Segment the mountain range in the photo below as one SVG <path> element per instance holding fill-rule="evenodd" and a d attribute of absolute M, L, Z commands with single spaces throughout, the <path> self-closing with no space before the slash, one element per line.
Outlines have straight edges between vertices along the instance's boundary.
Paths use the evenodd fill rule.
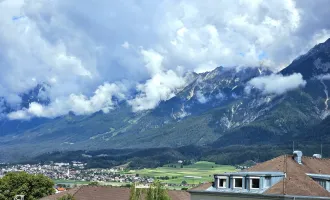
<path fill-rule="evenodd" d="M 35 118 L 28 121 L 10 120 L 3 118 L 0 122 L 0 162 L 25 160 L 44 153 L 59 151 L 76 151 L 80 150 L 97 151 L 104 149 L 138 149 L 161 148 L 178 148 L 193 145 L 203 148 L 210 147 L 214 149 L 229 148 L 236 145 L 245 146 L 268 145 L 276 145 L 293 141 L 324 143 L 330 142 L 329 128 L 330 124 L 328 101 L 328 89 L 330 85 L 330 38 L 325 42 L 317 45 L 308 52 L 294 60 L 290 65 L 275 74 L 267 68 L 261 67 L 218 67 L 212 71 L 199 74 L 193 72 L 190 83 L 169 100 L 163 101 L 155 108 L 147 111 L 133 112 L 130 106 L 125 102 L 118 102 L 115 109 L 108 113 L 98 112 L 91 115 L 79 116 L 70 113 L 64 116 L 51 119 Z M 305 81 L 304 86 L 295 88 L 282 93 L 265 93 L 253 87 L 247 92 L 247 87 L 252 80 L 259 77 L 279 76 L 284 77 L 300 73 Z M 24 95 L 22 108 L 28 106 L 30 102 L 35 101 L 47 104 L 47 100 L 41 100 L 37 98 L 37 92 L 43 89 L 41 85 L 36 89 Z M 6 108 L 6 113 L 10 112 L 10 108 Z"/>

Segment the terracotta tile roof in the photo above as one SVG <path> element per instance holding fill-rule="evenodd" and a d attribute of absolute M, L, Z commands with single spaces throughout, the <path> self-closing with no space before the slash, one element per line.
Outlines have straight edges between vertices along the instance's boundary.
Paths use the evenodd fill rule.
<path fill-rule="evenodd" d="M 330 159 L 323 159 L 308 157 L 302 157 L 302 165 L 299 164 L 294 160 L 292 155 L 284 155 L 265 162 L 257 165 L 248 169 L 247 171 L 278 171 L 286 173 L 286 178 L 275 185 L 266 191 L 265 194 L 283 194 L 290 195 L 313 196 L 317 196 L 330 197 L 330 193 L 306 174 L 306 173 L 319 174 L 326 174 L 330 175 Z"/>
<path fill-rule="evenodd" d="M 130 193 L 130 189 L 128 188 L 113 187 L 99 186 L 85 186 L 87 187 L 82 187 L 74 196 L 76 200 L 99 200 L 103 199 L 112 200 L 129 200 Z"/>
<path fill-rule="evenodd" d="M 105 186 L 82 186 L 82 187 L 75 189 L 75 192 L 69 194 L 73 194 L 76 200 L 99 200 L 103 199 L 110 200 L 129 200 L 130 193 L 130 189 L 128 188 L 113 187 Z M 168 191 L 168 193 L 172 200 L 190 200 L 190 195 L 188 192 L 184 191 Z M 68 192 L 71 190 L 68 190 L 68 191 L 42 198 L 42 200 L 55 200 L 60 197 L 63 196 Z"/>
<path fill-rule="evenodd" d="M 299 174 L 289 173 L 288 172 L 287 177 L 283 182 L 283 180 L 276 184 L 264 193 L 267 194 L 281 194 L 304 196 L 313 196 L 330 197 L 330 193 L 326 190 L 320 185 L 308 176 Z"/>
<path fill-rule="evenodd" d="M 61 187 L 57 188 L 58 191 L 63 191 L 61 192 L 66 191 L 66 189 Z"/>
<path fill-rule="evenodd" d="M 299 164 L 295 162 L 292 155 L 284 155 L 275 158 L 271 160 L 258 164 L 248 169 L 247 171 L 270 171 L 293 172 L 304 173 L 325 174 L 329 174 L 330 176 L 330 159 L 323 159 L 308 157 L 303 156 L 302 159 L 302 165 Z"/>
<path fill-rule="evenodd" d="M 212 183 L 206 183 L 202 184 L 196 187 L 190 189 L 187 191 L 202 191 L 207 189 L 211 187 L 212 185 Z"/>
<path fill-rule="evenodd" d="M 310 157 L 302 157 L 302 161 L 303 165 L 305 168 L 304 170 L 308 173 L 321 174 L 329 174 L 330 176 L 330 159 L 321 159 Z"/>
<path fill-rule="evenodd" d="M 40 199 L 41 200 L 56 200 L 61 197 L 68 194 L 74 195 L 80 188 L 78 187 L 76 188 L 70 189 L 63 192 L 48 196 Z"/>
<path fill-rule="evenodd" d="M 180 191 L 170 190 L 172 191 L 168 191 L 168 195 L 170 196 L 171 200 L 190 200 L 190 194 L 188 192 L 184 191 Z"/>

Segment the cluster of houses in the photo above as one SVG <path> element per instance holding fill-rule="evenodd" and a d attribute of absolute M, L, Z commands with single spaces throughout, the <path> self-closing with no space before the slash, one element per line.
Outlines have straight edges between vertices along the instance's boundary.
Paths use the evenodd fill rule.
<path fill-rule="evenodd" d="M 64 180 L 81 181 L 92 182 L 96 181 L 101 182 L 118 182 L 127 183 L 136 182 L 149 183 L 153 182 L 153 178 L 138 177 L 140 176 L 125 174 L 120 174 L 118 170 L 113 168 L 111 169 L 85 169 L 86 164 L 76 161 L 71 163 L 63 163 L 41 164 L 27 164 L 7 165 L 0 168 L 0 175 L 2 176 L 9 172 L 16 172 L 23 171 L 32 174 L 42 174 L 52 179 L 59 180 L 57 179 Z"/>

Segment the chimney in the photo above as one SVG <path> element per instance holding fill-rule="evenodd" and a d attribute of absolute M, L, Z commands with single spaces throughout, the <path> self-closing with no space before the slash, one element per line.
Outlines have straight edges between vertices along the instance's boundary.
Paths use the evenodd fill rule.
<path fill-rule="evenodd" d="M 302 159 L 302 155 L 303 155 L 301 151 L 294 151 L 293 154 L 294 159 L 298 164 L 302 164 L 302 160 L 300 159 Z"/>
<path fill-rule="evenodd" d="M 322 155 L 320 154 L 313 154 L 314 159 L 315 158 L 320 158 L 318 159 L 322 158 Z"/>

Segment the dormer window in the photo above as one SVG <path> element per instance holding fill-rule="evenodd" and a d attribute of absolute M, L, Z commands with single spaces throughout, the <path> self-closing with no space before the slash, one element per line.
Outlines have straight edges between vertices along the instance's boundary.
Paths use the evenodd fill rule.
<path fill-rule="evenodd" d="M 258 177 L 251 177 L 250 180 L 250 189 L 260 189 L 260 178 Z"/>
<path fill-rule="evenodd" d="M 243 178 L 241 177 L 235 177 L 233 178 L 234 182 L 234 186 L 233 184 L 234 188 L 242 188 L 243 186 Z"/>
<path fill-rule="evenodd" d="M 225 177 L 220 177 L 219 180 L 218 184 L 218 188 L 226 188 L 227 186 L 227 178 Z"/>

